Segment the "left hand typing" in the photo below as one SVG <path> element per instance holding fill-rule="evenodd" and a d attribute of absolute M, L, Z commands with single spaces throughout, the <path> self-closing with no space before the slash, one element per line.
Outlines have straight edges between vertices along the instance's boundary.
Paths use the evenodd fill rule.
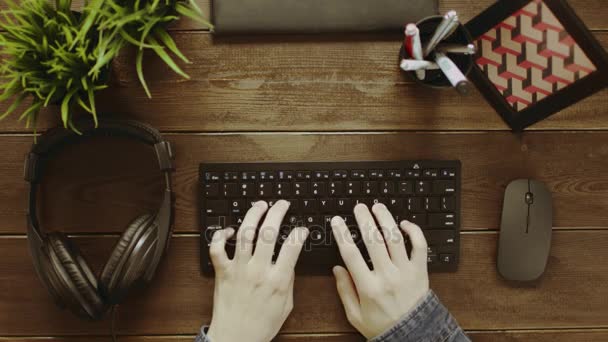
<path fill-rule="evenodd" d="M 276 203 L 267 213 L 264 221 L 259 230 L 255 249 L 253 253 L 254 238 L 260 221 L 269 207 L 265 201 L 258 202 L 248 211 L 238 233 L 234 259 L 229 259 L 225 251 L 225 243 L 234 233 L 234 229 L 228 228 L 215 233 L 210 248 L 210 255 L 216 273 L 212 322 L 207 335 L 214 342 L 267 342 L 276 336 L 293 308 L 294 268 L 308 233 L 307 228 L 295 228 L 283 244 L 275 264 L 271 263 L 281 223 L 289 207 L 289 202 L 282 200 Z"/>

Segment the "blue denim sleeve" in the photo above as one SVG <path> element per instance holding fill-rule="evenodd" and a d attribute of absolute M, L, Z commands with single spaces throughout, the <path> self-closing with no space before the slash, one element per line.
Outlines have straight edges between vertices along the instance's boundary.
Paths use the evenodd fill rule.
<path fill-rule="evenodd" d="M 471 342 L 460 327 L 454 318 L 442 304 L 431 289 L 426 296 L 416 308 L 406 315 L 394 326 L 382 334 L 370 340 L 370 342 Z M 194 342 L 212 342 L 206 335 L 206 327 L 203 327 Z"/>
<path fill-rule="evenodd" d="M 407 314 L 394 326 L 382 334 L 370 340 L 370 342 L 470 342 L 470 340 L 459 326 L 457 322 L 444 305 L 439 300 L 431 289 L 422 301 L 414 310 Z"/>
<path fill-rule="evenodd" d="M 206 334 L 207 330 L 207 327 L 202 327 L 199 334 L 196 338 L 194 342 L 211 342 L 209 338 L 208 338 Z"/>

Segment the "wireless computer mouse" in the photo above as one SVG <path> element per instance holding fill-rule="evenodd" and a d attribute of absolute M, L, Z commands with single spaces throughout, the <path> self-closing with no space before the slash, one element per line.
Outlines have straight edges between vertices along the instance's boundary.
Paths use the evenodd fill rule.
<path fill-rule="evenodd" d="M 544 273 L 550 250 L 552 231 L 552 195 L 543 183 L 535 180 L 522 179 L 511 182 L 507 187 L 504 198 L 499 241 L 497 266 L 499 272 L 505 279 L 515 281 L 532 281 L 537 279 Z"/>

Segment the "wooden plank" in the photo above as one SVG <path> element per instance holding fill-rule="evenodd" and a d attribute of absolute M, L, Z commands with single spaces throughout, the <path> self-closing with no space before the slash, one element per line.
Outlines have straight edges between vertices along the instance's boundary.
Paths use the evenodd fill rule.
<path fill-rule="evenodd" d="M 554 195 L 554 226 L 561 229 L 606 227 L 608 200 L 608 176 L 606 172 L 608 160 L 608 133 L 600 132 L 541 133 L 537 132 L 518 136 L 507 133 L 475 133 L 449 134 L 435 133 L 327 134 L 173 135 L 167 137 L 174 145 L 177 157 L 174 179 L 176 195 L 176 230 L 182 232 L 198 232 L 198 163 L 205 161 L 310 161 L 432 159 L 460 159 L 463 165 L 462 218 L 463 230 L 495 229 L 499 226 L 504 188 L 513 179 L 530 177 L 546 182 Z M 144 146 L 102 138 L 70 148 L 52 160 L 44 185 L 41 213 L 42 221 L 47 228 L 71 232 L 120 232 L 131 219 L 147 211 L 153 211 L 157 203 L 161 187 L 153 152 Z M 0 223 L 0 232 L 11 234 L 24 233 L 25 223 L 26 183 L 22 180 L 23 158 L 32 142 L 32 137 L 1 137 L 5 152 L 0 167 Z"/>
<path fill-rule="evenodd" d="M 569 2 L 576 12 L 586 24 L 592 29 L 604 29 L 608 28 L 605 19 L 605 7 L 602 0 L 570 0 Z M 466 22 L 479 13 L 491 5 L 495 1 L 491 0 L 439 0 L 440 8 L 440 12 L 444 13 L 449 10 L 454 9 L 458 11 L 462 21 Z M 189 20 L 185 20 L 176 24 L 173 29 L 178 30 L 200 30 L 205 28 L 201 25 Z M 197 0 L 197 3 L 208 17 L 212 0 Z M 77 10 L 82 8 L 83 0 L 75 0 L 73 7 Z M 6 8 L 6 4 L 2 2 L 0 5 L 0 9 Z"/>
<path fill-rule="evenodd" d="M 456 273 L 431 275 L 431 285 L 465 329 L 476 330 L 606 327 L 608 322 L 608 263 L 597 262 L 608 258 L 608 231 L 555 232 L 547 271 L 541 281 L 534 287 L 511 287 L 497 275 L 495 264 L 497 235 L 492 233 L 463 234 L 462 238 L 460 270 Z M 148 288 L 140 290 L 118 309 L 117 331 L 122 335 L 194 334 L 200 325 L 209 322 L 212 306 L 213 280 L 199 276 L 199 240 L 197 236 L 173 237 L 169 254 L 153 284 Z M 3 257 L 0 266 L 0 336 L 58 336 L 108 333 L 109 321 L 95 322 L 81 322 L 65 311 L 58 310 L 38 282 L 29 257 L 26 240 L 22 238 L 2 238 L 0 242 Z M 295 309 L 282 330 L 287 333 L 326 333 L 353 332 L 352 327 L 347 323 L 331 277 L 319 276 L 297 276 L 295 288 Z M 109 237 L 85 237 L 74 239 L 97 270 L 103 262 L 116 239 Z"/>
<path fill-rule="evenodd" d="M 193 64 L 182 65 L 191 78 L 187 81 L 170 70 L 155 55 L 147 54 L 144 71 L 152 92 L 152 100 L 146 97 L 134 70 L 134 54 L 126 53 L 114 62 L 110 89 L 99 94 L 97 101 L 100 113 L 115 113 L 149 122 L 164 131 L 296 131 L 443 130 L 504 130 L 509 128 L 476 90 L 469 97 L 462 97 L 452 90 L 428 89 L 412 83 L 410 77 L 398 70 L 396 56 L 400 42 L 400 37 L 375 35 L 305 37 L 295 36 L 287 38 L 267 37 L 252 40 L 248 38 L 215 38 L 204 32 L 174 33 L 177 43 Z M 602 109 L 608 107 L 608 91 L 603 91 L 532 127 L 532 129 L 608 129 L 608 118 Z M 0 123 L 0 132 L 27 132 L 16 114 Z M 38 128 L 43 129 L 59 124 L 58 108 L 53 106 L 44 112 Z M 597 34 L 604 46 L 608 46 L 608 31 Z M 11 103 L 0 103 L 0 112 L 6 110 Z"/>
<path fill-rule="evenodd" d="M 517 331 L 467 332 L 468 336 L 478 342 L 519 342 L 568 342 L 572 341 L 583 342 L 594 342 L 608 340 L 608 331 L 588 329 L 589 330 L 559 330 L 537 331 Z M 277 337 L 276 342 L 289 341 L 314 341 L 337 342 L 365 341 L 364 338 L 357 334 L 325 334 L 307 335 L 309 334 L 296 335 L 282 334 Z M 120 336 L 120 341 L 131 342 L 153 342 L 160 341 L 183 342 L 190 342 L 195 338 L 194 334 L 189 336 Z M 73 342 L 85 340 L 85 337 L 44 337 L 44 341 L 61 342 Z M 23 338 L 19 337 L 0 337 L 0 341 L 29 342 L 36 342 L 41 341 L 41 338 L 27 337 Z M 87 337 L 85 341 L 97 342 L 108 341 L 108 337 Z"/>

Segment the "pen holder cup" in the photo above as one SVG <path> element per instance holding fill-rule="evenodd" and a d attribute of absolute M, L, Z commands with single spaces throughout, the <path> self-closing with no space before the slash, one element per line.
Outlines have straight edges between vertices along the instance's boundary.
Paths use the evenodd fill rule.
<path fill-rule="evenodd" d="M 426 70 L 426 77 L 422 80 L 418 79 L 415 72 L 407 71 L 401 71 L 408 74 L 418 83 L 434 88 L 452 88 L 452 85 L 441 70 Z M 417 24 L 420 31 L 420 37 L 423 48 L 431 38 L 442 20 L 444 16 L 433 16 L 421 20 Z M 455 32 L 440 43 L 452 43 L 466 45 L 474 42 L 469 32 L 463 24 L 459 24 Z M 451 59 L 455 63 L 465 76 L 468 76 L 472 69 L 474 59 L 472 55 L 456 54 L 447 54 Z M 413 57 L 409 55 L 403 43 L 400 52 L 400 59 L 412 59 Z M 426 57 L 430 61 L 434 62 L 433 58 L 433 51 Z"/>

